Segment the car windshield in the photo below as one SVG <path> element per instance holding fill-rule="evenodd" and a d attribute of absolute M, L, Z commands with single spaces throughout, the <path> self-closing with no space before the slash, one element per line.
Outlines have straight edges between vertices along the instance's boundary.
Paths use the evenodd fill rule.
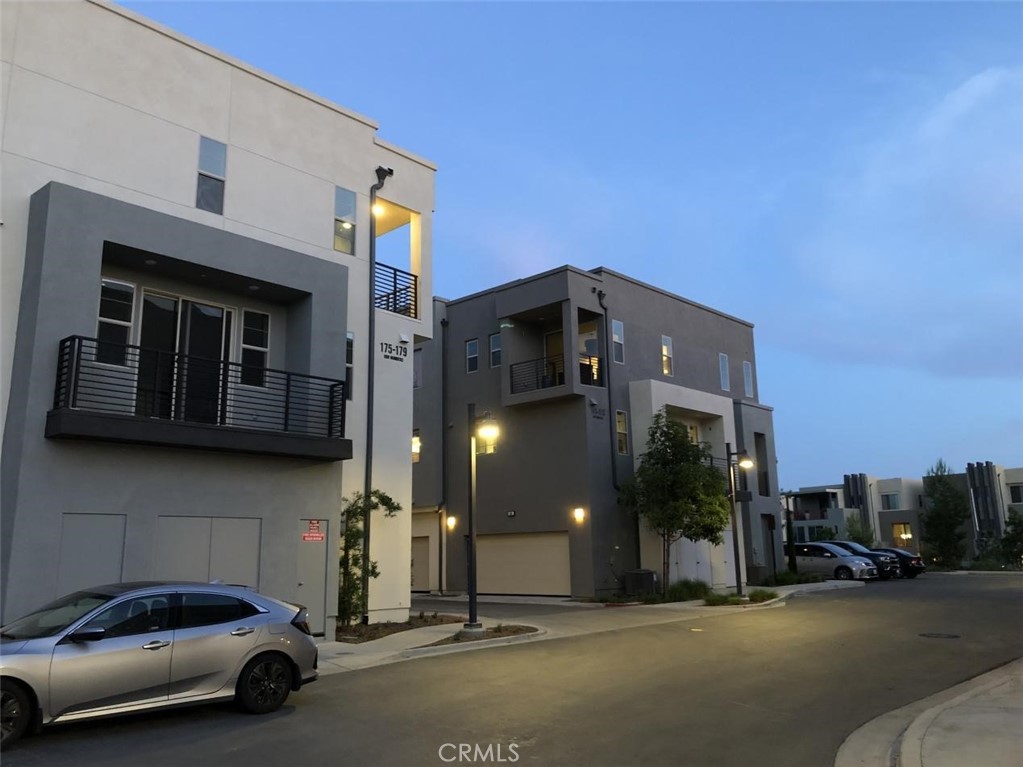
<path fill-rule="evenodd" d="M 3 626 L 1 630 L 3 639 L 31 639 L 52 636 L 62 631 L 89 612 L 111 600 L 113 595 L 91 592 L 75 592 L 48 604 L 32 613 Z"/>
<path fill-rule="evenodd" d="M 867 555 L 871 554 L 872 552 L 864 546 L 858 543 L 849 541 L 851 542 L 843 542 L 844 546 L 854 551 L 855 553 Z"/>

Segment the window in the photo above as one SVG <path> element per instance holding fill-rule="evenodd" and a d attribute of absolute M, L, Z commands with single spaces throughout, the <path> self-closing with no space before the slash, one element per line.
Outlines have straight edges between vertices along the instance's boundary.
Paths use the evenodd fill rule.
<path fill-rule="evenodd" d="M 345 368 L 346 372 L 345 385 L 345 394 L 348 401 L 352 400 L 352 395 L 354 380 L 354 333 L 350 331 L 346 333 L 346 347 Z"/>
<path fill-rule="evenodd" d="M 698 426 L 693 424 L 683 424 L 691 444 L 699 444 L 699 435 Z"/>
<path fill-rule="evenodd" d="M 466 373 L 472 373 L 477 371 L 479 362 L 478 357 L 479 352 L 478 343 L 478 339 L 471 339 L 466 342 Z"/>
<path fill-rule="evenodd" d="M 624 364 L 624 326 L 621 320 L 612 320 L 612 340 L 613 338 L 612 351 L 613 361 L 620 364 Z"/>
<path fill-rule="evenodd" d="M 1013 484 L 1009 485 L 1010 503 L 1023 503 L 1023 484 Z"/>
<path fill-rule="evenodd" d="M 226 173 L 226 144 L 204 137 L 200 137 L 196 207 L 219 215 L 223 214 L 224 192 Z"/>
<path fill-rule="evenodd" d="M 672 340 L 670 337 L 662 335 L 661 340 L 662 373 L 666 376 L 673 377 L 673 355 Z"/>
<path fill-rule="evenodd" d="M 764 433 L 754 432 L 755 468 L 757 473 L 758 487 L 758 495 L 767 497 L 771 495 L 770 480 L 766 436 Z"/>
<path fill-rule="evenodd" d="M 617 452 L 621 455 L 628 455 L 628 424 L 626 411 L 616 411 Z"/>
<path fill-rule="evenodd" d="M 334 250 L 351 255 L 355 254 L 356 208 L 356 196 L 354 192 L 340 187 L 335 187 L 334 240 Z"/>
<path fill-rule="evenodd" d="M 881 493 L 881 502 L 882 510 L 896 510 L 900 508 L 900 501 L 898 493 Z"/>
<path fill-rule="evenodd" d="M 102 278 L 97 337 L 96 361 L 102 363 L 122 366 L 127 364 L 127 351 L 126 346 L 129 342 L 133 319 L 134 295 L 134 285 Z"/>
<path fill-rule="evenodd" d="M 724 353 L 719 353 L 720 384 L 722 391 L 730 391 L 730 387 L 729 364 L 728 355 Z"/>
<path fill-rule="evenodd" d="M 268 359 L 269 341 L 269 328 L 270 318 L 268 314 L 244 309 L 241 360 L 242 365 L 241 378 L 241 384 L 261 387 L 265 386 L 265 377 Z"/>
<path fill-rule="evenodd" d="M 421 451 L 421 444 L 420 429 L 414 429 L 412 439 L 412 463 L 419 463 Z"/>
<path fill-rule="evenodd" d="M 489 335 L 490 367 L 492 368 L 501 366 L 501 338 L 500 333 Z"/>
<path fill-rule="evenodd" d="M 750 361 L 743 361 L 744 393 L 747 398 L 754 398 L 753 380 L 752 365 Z"/>
<path fill-rule="evenodd" d="M 181 596 L 181 629 L 238 621 L 256 614 L 260 611 L 249 603 L 235 597 L 217 594 L 183 592 Z"/>
<path fill-rule="evenodd" d="M 159 594 L 120 601 L 99 613 L 82 628 L 105 628 L 104 638 L 110 638 L 128 636 L 166 630 L 168 626 L 169 608 L 169 594 Z"/>
<path fill-rule="evenodd" d="M 422 386 L 423 368 L 423 356 L 422 349 L 413 349 L 413 388 L 419 388 Z"/>
<path fill-rule="evenodd" d="M 902 548 L 908 547 L 913 537 L 910 524 L 906 523 L 892 523 L 892 539 L 895 545 Z"/>

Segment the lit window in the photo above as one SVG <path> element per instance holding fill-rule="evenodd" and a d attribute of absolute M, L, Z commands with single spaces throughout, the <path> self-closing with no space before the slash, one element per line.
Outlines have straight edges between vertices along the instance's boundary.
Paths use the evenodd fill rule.
<path fill-rule="evenodd" d="M 721 353 L 719 355 L 720 381 L 721 389 L 724 391 L 730 391 L 729 361 L 727 354 Z"/>
<path fill-rule="evenodd" d="M 906 523 L 892 523 L 892 539 L 896 546 L 903 548 L 908 548 L 911 544 L 913 536 L 910 524 Z"/>
<path fill-rule="evenodd" d="M 628 422 L 626 412 L 622 411 L 616 411 L 617 453 L 623 455 L 627 455 L 629 451 L 628 448 Z"/>
<path fill-rule="evenodd" d="M 624 326 L 622 321 L 618 320 L 612 320 L 612 334 L 613 342 L 612 346 L 613 360 L 615 363 L 624 364 Z"/>
<path fill-rule="evenodd" d="M 334 236 L 334 250 L 351 255 L 355 255 L 356 209 L 356 196 L 354 192 L 336 186 L 335 191 Z"/>
<path fill-rule="evenodd" d="M 414 349 L 413 354 L 413 388 L 420 388 L 422 384 L 423 368 L 422 349 Z"/>
<path fill-rule="evenodd" d="M 122 366 L 127 364 L 127 346 L 129 342 L 133 319 L 134 295 L 134 285 L 126 283 L 102 278 L 98 323 L 96 357 L 97 362 Z"/>
<path fill-rule="evenodd" d="M 346 370 L 345 389 L 346 400 L 352 400 L 352 393 L 354 381 L 354 333 L 349 331 L 346 335 L 346 358 L 345 366 Z"/>
<path fill-rule="evenodd" d="M 466 342 L 466 373 L 475 373 L 478 369 L 479 359 L 478 361 L 479 348 L 478 339 L 471 339 Z"/>
<path fill-rule="evenodd" d="M 673 346 L 671 337 L 661 335 L 661 342 L 662 373 L 666 376 L 673 377 Z"/>
<path fill-rule="evenodd" d="M 899 493 L 883 493 L 881 496 L 881 500 L 882 510 L 896 510 L 900 508 L 900 502 Z"/>
<path fill-rule="evenodd" d="M 243 315 L 242 353 L 241 361 L 242 365 L 241 378 L 241 384 L 261 387 L 265 386 L 265 375 L 268 361 L 269 341 L 269 330 L 270 318 L 268 314 L 248 310 L 244 310 Z"/>
<path fill-rule="evenodd" d="M 754 397 L 752 365 L 750 361 L 743 361 L 744 387 L 744 392 L 746 397 L 750 398 Z"/>
<path fill-rule="evenodd" d="M 492 368 L 501 366 L 501 338 L 500 333 L 489 335 L 490 368 Z"/>
<path fill-rule="evenodd" d="M 224 193 L 226 174 L 226 144 L 204 137 L 200 137 L 196 207 L 200 209 L 220 215 L 223 213 Z"/>

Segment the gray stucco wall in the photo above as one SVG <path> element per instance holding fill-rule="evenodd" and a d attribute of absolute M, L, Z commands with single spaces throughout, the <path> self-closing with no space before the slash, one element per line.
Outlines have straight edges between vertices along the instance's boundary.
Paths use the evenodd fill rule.
<path fill-rule="evenodd" d="M 32 196 L 30 224 L 2 468 L 2 571 L 5 619 L 54 597 L 60 568 L 62 514 L 124 514 L 126 521 L 122 577 L 127 580 L 152 578 L 157 518 L 169 515 L 255 518 L 261 520 L 260 589 L 290 599 L 295 589 L 299 520 L 308 516 L 330 520 L 332 538 L 337 536 L 341 465 L 302 460 L 44 439 L 45 414 L 52 406 L 59 340 L 71 335 L 95 336 L 104 242 L 109 241 L 163 256 L 194 269 L 197 280 L 203 269 L 217 270 L 221 290 L 244 292 L 248 284 L 260 283 L 262 300 L 277 297 L 278 311 L 286 313 L 285 358 L 290 371 L 343 379 L 348 269 L 341 265 L 52 182 Z M 75 556 L 90 557 L 87 541 Z M 336 583 L 336 563 L 327 570 Z"/>

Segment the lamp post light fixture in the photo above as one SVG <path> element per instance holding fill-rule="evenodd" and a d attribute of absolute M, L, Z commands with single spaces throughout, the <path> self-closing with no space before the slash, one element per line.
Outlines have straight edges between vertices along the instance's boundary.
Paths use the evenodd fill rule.
<path fill-rule="evenodd" d="M 739 541 L 737 513 L 738 492 L 737 469 L 747 470 L 754 467 L 755 463 L 745 450 L 733 452 L 730 444 L 726 444 L 730 497 L 730 509 L 732 529 L 733 534 L 732 538 L 736 585 L 736 595 L 742 598 L 746 596 L 743 582 Z M 745 490 L 743 500 L 751 500 L 751 495 Z"/>
<path fill-rule="evenodd" d="M 467 403 L 467 419 L 469 438 L 468 490 L 466 543 L 467 547 L 467 582 L 469 601 L 469 617 L 462 630 L 472 633 L 482 633 L 483 629 L 482 624 L 478 621 L 477 606 L 477 571 L 476 554 L 477 548 L 475 518 L 476 496 L 476 457 L 478 452 L 489 454 L 495 452 L 497 440 L 501 431 L 488 412 L 481 419 L 476 416 L 475 403 Z M 477 439 L 483 441 L 482 450 L 478 450 Z"/>

